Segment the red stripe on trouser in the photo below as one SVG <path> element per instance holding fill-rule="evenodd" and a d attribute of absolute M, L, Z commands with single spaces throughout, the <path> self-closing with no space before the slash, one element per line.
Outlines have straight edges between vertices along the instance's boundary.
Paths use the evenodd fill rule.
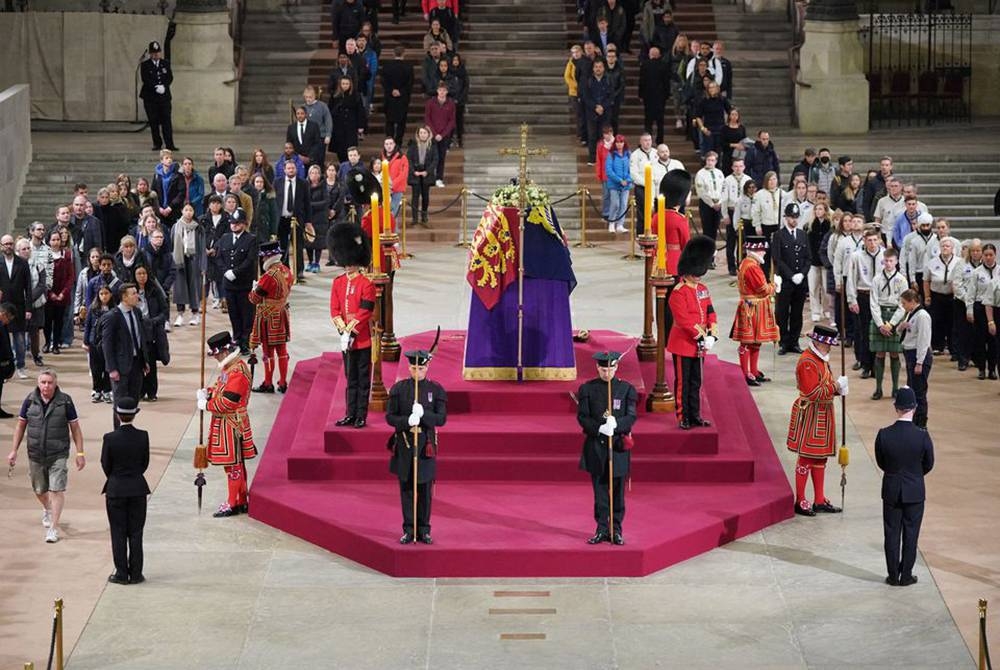
<path fill-rule="evenodd" d="M 684 413 L 683 408 L 684 400 L 682 391 L 683 387 L 682 358 L 678 355 L 673 353 L 673 359 L 675 378 L 675 409 L 678 419 L 684 421 Z"/>
<path fill-rule="evenodd" d="M 245 470 L 243 464 L 242 463 L 225 467 L 228 481 L 228 503 L 230 508 L 247 503 L 247 488 Z"/>

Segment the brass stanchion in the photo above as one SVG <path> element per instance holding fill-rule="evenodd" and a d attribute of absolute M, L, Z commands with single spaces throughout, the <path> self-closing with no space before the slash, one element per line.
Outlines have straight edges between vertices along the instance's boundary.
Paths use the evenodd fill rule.
<path fill-rule="evenodd" d="M 637 346 L 637 354 L 640 361 L 655 361 L 657 353 L 657 343 L 652 333 L 653 311 L 653 290 L 650 282 L 653 271 L 654 258 L 658 237 L 649 233 L 651 226 L 647 223 L 647 233 L 636 238 L 642 251 L 644 259 L 643 284 L 644 295 L 643 302 L 644 307 L 642 336 Z"/>
<path fill-rule="evenodd" d="M 56 670 L 63 670 L 64 666 L 63 633 L 63 598 L 55 599 L 54 608 L 54 614 L 56 622 L 55 626 L 56 630 L 55 637 L 55 666 Z"/>
<path fill-rule="evenodd" d="M 469 189 L 463 185 L 460 192 L 461 196 L 461 237 L 459 242 L 453 246 L 468 248 L 472 245 L 468 242 L 468 223 L 467 219 L 468 213 L 468 199 Z"/>
<path fill-rule="evenodd" d="M 595 244 L 587 242 L 587 227 L 586 204 L 586 199 L 590 192 L 586 188 L 581 186 L 577 190 L 580 200 L 580 226 L 581 236 L 579 241 L 573 245 L 574 247 L 593 248 Z"/>
<path fill-rule="evenodd" d="M 389 281 L 388 275 L 384 273 L 377 273 L 369 277 L 376 287 L 375 312 L 373 316 L 373 326 L 376 331 L 372 340 L 372 377 L 369 406 L 372 411 L 379 412 L 384 412 L 387 404 L 388 394 L 382 379 L 382 364 L 381 335 L 383 331 L 382 317 L 383 313 L 382 306 L 384 290 Z"/>
<path fill-rule="evenodd" d="M 636 223 L 636 204 L 634 194 L 629 196 L 630 226 L 630 245 L 629 252 L 621 257 L 623 260 L 630 261 L 641 259 L 643 257 L 636 253 L 636 235 L 635 231 Z"/>
<path fill-rule="evenodd" d="M 986 638 L 986 627 L 987 607 L 988 603 L 986 599 L 979 599 L 978 604 L 980 625 L 979 628 L 979 662 L 978 664 L 979 670 L 990 670 L 991 664 L 989 655 L 988 642 Z"/>
<path fill-rule="evenodd" d="M 293 285 L 298 283 L 298 243 L 297 238 L 298 222 L 296 217 L 292 217 L 290 228 L 289 259 L 289 265 L 291 272 Z"/>
<path fill-rule="evenodd" d="M 381 358 L 385 361 L 395 362 L 399 360 L 401 347 L 394 334 L 393 315 L 393 296 L 394 274 L 390 274 L 384 286 L 382 300 L 382 314 L 380 344 Z M 380 237 L 382 251 L 389 250 L 400 240 L 399 236 L 393 233 L 382 233 Z M 387 266 L 386 270 L 391 270 Z"/>
<path fill-rule="evenodd" d="M 406 218 L 406 210 L 407 200 L 404 192 L 401 202 L 399 221 L 400 233 L 400 242 L 401 246 L 400 257 L 404 259 L 408 259 L 413 258 L 413 254 L 408 253 L 406 243 L 406 227 L 407 223 Z"/>
<path fill-rule="evenodd" d="M 675 398 L 666 383 L 665 378 L 666 332 L 665 316 L 668 308 L 667 301 L 667 289 L 674 284 L 674 278 L 664 273 L 658 272 L 649 279 L 656 293 L 656 321 L 657 329 L 656 352 L 656 381 L 652 390 L 647 399 L 647 411 L 655 413 L 667 413 L 675 411 Z"/>
<path fill-rule="evenodd" d="M 34 670 L 34 666 L 32 662 L 25 662 L 23 666 L 24 670 Z"/>

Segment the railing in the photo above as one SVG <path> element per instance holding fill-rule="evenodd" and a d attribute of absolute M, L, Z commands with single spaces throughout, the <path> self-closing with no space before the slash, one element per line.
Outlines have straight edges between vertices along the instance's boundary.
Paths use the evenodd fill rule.
<path fill-rule="evenodd" d="M 242 110 L 239 87 L 243 77 L 245 69 L 246 51 L 243 43 L 244 37 L 244 29 L 246 18 L 246 0 L 232 0 L 230 8 L 230 19 L 229 34 L 233 42 L 234 60 L 234 78 L 223 83 L 234 86 L 235 104 L 235 120 L 238 125 L 242 123 Z"/>

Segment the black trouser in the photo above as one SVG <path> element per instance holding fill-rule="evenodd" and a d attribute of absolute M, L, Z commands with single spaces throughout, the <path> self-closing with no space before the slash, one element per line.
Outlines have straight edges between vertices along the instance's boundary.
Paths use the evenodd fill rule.
<path fill-rule="evenodd" d="M 609 478 L 607 470 L 601 476 L 591 475 L 594 497 L 594 516 L 598 533 L 609 533 L 609 487 L 608 482 Z M 614 476 L 614 518 L 613 522 L 614 528 L 614 533 L 621 533 L 625 510 L 625 484 L 626 478 L 622 476 Z"/>
<path fill-rule="evenodd" d="M 764 256 L 764 266 L 765 274 L 770 273 L 772 255 L 771 257 L 771 241 L 773 240 L 773 236 L 778 230 L 780 226 L 763 224 L 761 226 L 762 235 L 768 240 L 768 246 Z"/>
<path fill-rule="evenodd" d="M 586 118 L 581 99 L 579 96 L 569 96 L 569 105 L 571 110 L 575 117 L 578 139 L 582 142 L 587 142 L 588 139 Z"/>
<path fill-rule="evenodd" d="M 89 366 L 92 378 L 92 390 L 103 393 L 111 391 L 111 383 L 105 367 L 105 360 L 102 350 L 100 346 L 90 348 L 88 355 Z"/>
<path fill-rule="evenodd" d="M 64 321 L 66 310 L 66 305 L 58 305 L 48 301 L 44 307 L 45 311 L 44 336 L 46 346 L 52 345 L 57 347 L 61 346 Z"/>
<path fill-rule="evenodd" d="M 929 413 L 927 397 L 928 382 L 933 360 L 932 351 L 928 352 L 922 364 L 922 371 L 920 375 L 915 374 L 916 354 L 916 349 L 907 349 L 903 351 L 906 364 L 907 385 L 913 389 L 916 397 L 917 406 L 913 419 L 914 425 L 921 427 L 926 427 Z"/>
<path fill-rule="evenodd" d="M 429 197 L 432 180 L 430 175 L 425 177 L 416 177 L 417 183 L 412 185 L 411 210 L 411 221 L 415 224 L 421 221 L 418 217 L 418 211 L 426 215 L 429 207 Z"/>
<path fill-rule="evenodd" d="M 990 334 L 984 307 L 982 303 L 976 302 L 973 308 L 975 322 L 974 329 L 973 359 L 978 369 L 985 372 L 988 368 L 989 372 L 995 372 L 998 366 L 998 338 Z"/>
<path fill-rule="evenodd" d="M 367 418 L 371 380 L 370 376 L 371 346 L 363 349 L 352 349 L 342 354 L 347 376 L 346 403 L 347 411 L 346 416 L 352 416 L 356 418 Z"/>
<path fill-rule="evenodd" d="M 645 231 L 645 190 L 644 186 L 634 185 L 634 196 L 636 219 L 635 236 L 643 235 Z"/>
<path fill-rule="evenodd" d="M 924 502 L 914 503 L 891 503 L 883 501 L 884 547 L 888 576 L 895 579 L 907 579 L 912 576 L 912 570 L 916 560 L 917 544 L 924 508 Z"/>
<path fill-rule="evenodd" d="M 926 306 L 926 300 L 927 296 L 925 295 L 923 279 L 923 272 L 915 272 L 914 274 L 915 282 L 917 287 L 917 291 L 920 297 L 921 303 Z"/>
<path fill-rule="evenodd" d="M 952 319 L 952 353 L 957 357 L 959 364 L 968 364 L 973 352 L 974 327 L 967 319 L 967 307 L 964 301 L 955 299 L 953 304 Z"/>
<path fill-rule="evenodd" d="M 135 579 L 142 575 L 143 567 L 143 531 L 147 510 L 147 496 L 114 497 L 107 496 L 106 507 L 109 524 L 115 573 L 118 577 Z"/>
<path fill-rule="evenodd" d="M 279 217 L 277 232 L 280 245 L 284 252 L 282 258 L 282 262 L 291 268 L 290 262 L 291 246 L 290 248 L 291 232 L 291 217 Z M 295 272 L 301 277 L 304 271 L 305 253 L 304 227 L 305 222 L 299 221 L 297 226 L 296 239 L 297 252 Z"/>
<path fill-rule="evenodd" d="M 736 226 L 736 222 L 733 218 L 734 210 L 727 208 L 727 214 L 729 223 L 726 226 L 726 253 L 727 269 L 730 274 L 734 274 L 738 271 L 737 252 L 737 247 L 739 235 Z"/>
<path fill-rule="evenodd" d="M 417 483 L 417 530 L 418 536 L 431 533 L 430 520 L 432 497 L 432 488 L 433 482 Z M 400 493 L 403 521 L 402 525 L 404 533 L 413 531 L 413 484 L 412 478 L 405 481 L 400 480 Z"/>
<path fill-rule="evenodd" d="M 654 126 L 656 127 L 655 136 L 655 145 L 663 144 L 664 132 L 664 115 L 665 101 L 661 101 L 657 104 L 646 104 L 644 107 L 644 127 L 647 132 L 653 133 Z"/>
<path fill-rule="evenodd" d="M 144 352 L 146 365 L 148 366 L 148 371 L 144 374 L 142 386 L 142 395 L 151 398 L 156 398 L 158 391 L 157 360 L 156 345 L 151 342 L 146 342 Z"/>
<path fill-rule="evenodd" d="M 174 148 L 174 142 L 172 132 L 171 107 L 171 100 L 165 98 L 157 100 L 152 98 L 143 101 L 152 137 L 154 148 L 161 149 L 165 144 L 167 148 Z"/>
<path fill-rule="evenodd" d="M 931 338 L 933 351 L 940 352 L 947 348 L 953 353 L 957 353 L 953 350 L 954 344 L 952 337 L 953 319 L 952 314 L 954 306 L 954 296 L 950 294 L 943 294 L 932 291 L 930 304 L 928 310 L 931 317 L 932 325 Z"/>
<path fill-rule="evenodd" d="M 807 281 L 804 274 L 801 284 L 795 285 L 789 277 L 783 277 L 781 290 L 776 297 L 776 313 L 780 334 L 780 345 L 787 349 L 797 347 L 801 333 L 803 321 L 803 310 L 808 291 Z"/>
<path fill-rule="evenodd" d="M 674 389 L 677 416 L 680 421 L 694 422 L 701 419 L 700 408 L 700 393 L 702 382 L 702 359 L 698 357 L 690 357 L 673 354 L 673 361 L 675 374 Z"/>
<path fill-rule="evenodd" d="M 435 180 L 444 181 L 445 165 L 447 153 L 450 146 L 451 138 L 452 137 L 448 136 L 443 138 L 439 141 L 435 141 L 438 157 Z"/>
<path fill-rule="evenodd" d="M 717 210 L 703 201 L 699 199 L 699 212 L 703 234 L 715 242 L 717 238 L 719 226 L 721 219 L 721 210 Z"/>
<path fill-rule="evenodd" d="M 586 116 L 587 137 L 588 149 L 588 163 L 596 163 L 596 156 L 597 144 L 601 136 L 603 126 L 609 123 L 610 119 L 607 113 L 600 115 L 595 115 L 585 112 Z"/>
<path fill-rule="evenodd" d="M 141 397 L 143 382 L 143 376 L 144 357 L 138 356 L 133 359 L 131 368 L 129 372 L 125 373 L 119 370 L 119 380 L 116 382 L 112 380 L 111 385 L 112 395 L 115 402 L 120 398 L 125 397 L 129 397 L 138 401 Z M 116 429 L 119 425 L 118 414 L 114 412 L 114 403 L 112 403 L 113 419 L 113 424 Z"/>
<path fill-rule="evenodd" d="M 400 17 L 405 15 L 406 11 L 406 0 L 392 0 L 392 12 L 394 21 L 398 21 Z"/>
<path fill-rule="evenodd" d="M 251 330 L 254 307 L 248 300 L 249 290 L 235 290 L 230 288 L 225 290 L 225 296 L 227 303 L 228 314 L 232 329 L 232 339 L 242 348 L 248 348 L 248 341 Z"/>
<path fill-rule="evenodd" d="M 397 146 L 401 146 L 407 123 L 407 114 L 405 111 L 401 113 L 395 113 L 391 115 L 386 114 L 386 136 L 392 136 L 396 141 Z"/>
<path fill-rule="evenodd" d="M 869 329 L 872 317 L 869 292 L 858 290 L 857 297 L 859 310 L 856 316 L 856 326 L 854 342 L 855 354 L 863 369 L 871 371 L 874 363 L 869 340 Z"/>
<path fill-rule="evenodd" d="M 673 320 L 672 312 L 669 305 L 669 300 L 676 282 L 679 278 L 675 277 L 675 284 L 666 288 L 664 302 L 662 319 L 663 317 L 665 335 L 663 340 L 667 342 L 672 328 Z M 654 301 L 655 299 L 655 291 L 654 293 Z"/>
<path fill-rule="evenodd" d="M 466 109 L 466 103 L 456 103 L 456 120 L 455 135 L 459 143 L 463 142 L 464 134 L 464 120 Z"/>

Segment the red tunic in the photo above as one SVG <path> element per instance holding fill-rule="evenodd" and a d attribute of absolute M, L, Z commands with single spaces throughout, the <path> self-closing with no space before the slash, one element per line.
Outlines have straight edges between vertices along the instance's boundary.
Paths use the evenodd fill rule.
<path fill-rule="evenodd" d="M 677 275 L 677 266 L 683 248 L 690 239 L 690 229 L 687 217 L 675 210 L 669 209 L 665 214 L 666 246 L 666 268 L 669 275 Z M 659 216 L 654 214 L 651 231 L 658 236 L 659 233 Z"/>
<path fill-rule="evenodd" d="M 209 391 L 207 409 L 211 414 L 207 452 L 207 456 L 210 463 L 223 466 L 234 465 L 242 461 L 253 459 L 257 454 L 249 419 L 246 411 L 250 394 L 251 382 L 250 372 L 247 365 L 237 354 L 220 372 L 215 384 Z M 242 445 L 242 457 L 237 456 Z"/>
<path fill-rule="evenodd" d="M 822 458 L 833 456 L 835 452 L 836 429 L 834 399 L 838 394 L 838 388 L 828 363 L 815 353 L 810 346 L 800 357 L 796 367 L 796 378 L 799 396 L 792 407 L 787 442 L 788 449 L 807 457 Z"/>
<path fill-rule="evenodd" d="M 707 334 L 715 335 L 717 331 L 717 318 L 708 288 L 700 282 L 693 284 L 683 281 L 672 290 L 669 300 L 669 307 L 673 316 L 673 323 L 667 345 L 668 352 L 681 356 L 692 357 L 703 355 L 703 351 L 699 348 L 698 339 Z"/>
<path fill-rule="evenodd" d="M 400 259 L 394 247 L 388 251 L 383 251 L 382 271 L 387 273 L 399 269 L 400 265 Z M 361 226 L 370 241 L 371 239 L 371 213 L 369 209 L 362 219 Z M 396 218 L 390 214 L 390 218 L 391 232 L 396 233 Z M 373 254 L 375 248 L 373 243 Z"/>
<path fill-rule="evenodd" d="M 747 256 L 740 264 L 738 272 L 738 288 L 740 297 L 735 316 L 730 338 L 744 344 L 753 344 L 779 341 L 779 330 L 776 324 L 771 297 L 774 292 L 774 286 L 768 282 L 760 265 L 754 258 Z"/>
<path fill-rule="evenodd" d="M 282 263 L 278 262 L 270 266 L 260 278 L 255 289 L 248 294 L 249 301 L 256 306 L 249 342 L 250 349 L 254 349 L 261 344 L 273 346 L 290 342 L 290 323 L 287 303 L 293 279 L 290 269 Z"/>
<path fill-rule="evenodd" d="M 353 346 L 357 350 L 371 347 L 371 327 L 370 323 L 375 305 L 376 293 L 375 286 L 366 276 L 359 272 L 352 275 L 345 273 L 333 280 L 330 303 L 330 314 L 336 328 L 341 332 L 349 329 L 356 334 Z"/>

